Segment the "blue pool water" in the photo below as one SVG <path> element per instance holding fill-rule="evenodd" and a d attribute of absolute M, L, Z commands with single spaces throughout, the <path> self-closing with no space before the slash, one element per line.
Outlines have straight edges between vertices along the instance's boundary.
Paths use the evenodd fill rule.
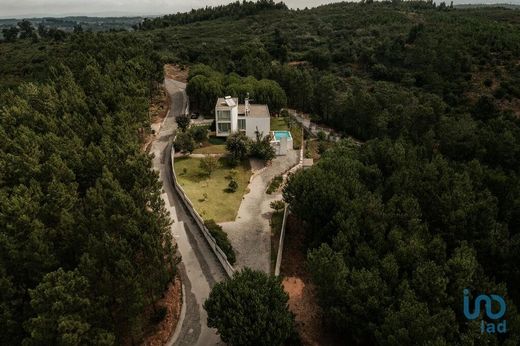
<path fill-rule="evenodd" d="M 288 140 L 292 140 L 292 137 L 290 131 L 273 131 L 274 133 L 275 140 L 279 141 L 282 138 L 288 138 Z"/>

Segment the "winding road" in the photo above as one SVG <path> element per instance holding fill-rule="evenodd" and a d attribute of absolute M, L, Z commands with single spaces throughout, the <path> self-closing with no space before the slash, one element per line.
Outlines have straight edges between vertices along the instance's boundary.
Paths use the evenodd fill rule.
<path fill-rule="evenodd" d="M 170 149 L 170 141 L 177 128 L 175 117 L 183 113 L 187 103 L 186 84 L 169 79 L 165 79 L 165 87 L 171 99 L 170 110 L 163 122 L 156 137 L 151 145 L 150 152 L 154 154 L 153 167 L 158 172 L 163 186 L 162 197 L 173 221 L 171 228 L 180 253 L 182 257 L 182 261 L 179 267 L 184 289 L 185 314 L 181 314 L 180 322 L 181 326 L 167 345 L 224 345 L 218 335 L 216 330 L 207 327 L 207 315 L 202 305 L 209 295 L 211 289 L 216 282 L 223 280 L 226 276 L 217 259 L 209 247 L 201 232 L 186 211 L 172 184 Z"/>

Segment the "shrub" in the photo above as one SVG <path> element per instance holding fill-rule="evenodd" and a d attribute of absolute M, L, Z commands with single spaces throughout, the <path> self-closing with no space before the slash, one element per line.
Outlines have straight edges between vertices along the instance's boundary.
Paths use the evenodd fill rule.
<path fill-rule="evenodd" d="M 270 206 L 271 208 L 278 212 L 283 210 L 285 207 L 285 203 L 281 200 L 271 201 Z"/>
<path fill-rule="evenodd" d="M 275 158 L 276 154 L 275 155 L 275 150 L 271 145 L 270 140 L 270 136 L 265 136 L 263 139 L 261 134 L 257 132 L 257 136 L 255 141 L 251 145 L 250 154 L 251 156 L 262 160 L 266 162 L 270 161 Z"/>
<path fill-rule="evenodd" d="M 206 156 L 200 160 L 200 162 L 199 167 L 209 176 L 211 176 L 214 171 L 218 168 L 218 160 L 216 157 L 210 156 Z"/>
<path fill-rule="evenodd" d="M 176 151 L 179 151 L 185 153 L 192 153 L 195 148 L 195 143 L 192 137 L 187 133 L 182 132 L 177 135 L 174 143 L 174 147 Z"/>
<path fill-rule="evenodd" d="M 238 188 L 238 184 L 236 180 L 232 179 L 231 179 L 228 185 L 228 191 L 231 192 L 236 192 L 236 191 Z"/>
<path fill-rule="evenodd" d="M 236 261 L 236 256 L 228 237 L 227 233 L 224 232 L 221 226 L 217 224 L 214 220 L 210 219 L 203 222 L 215 240 L 220 249 L 223 251 L 226 256 L 229 263 L 233 265 Z"/>
<path fill-rule="evenodd" d="M 197 142 L 202 142 L 206 140 L 208 136 L 208 130 L 206 126 L 192 126 L 194 127 L 190 128 L 189 132 L 193 139 Z"/>
<path fill-rule="evenodd" d="M 280 186 L 283 181 L 283 177 L 280 175 L 275 177 L 271 180 L 271 181 L 266 192 L 268 194 L 270 194 L 277 190 Z"/>
<path fill-rule="evenodd" d="M 319 141 L 324 141 L 326 138 L 326 133 L 324 131 L 320 130 L 319 132 L 318 130 L 317 137 Z"/>
<path fill-rule="evenodd" d="M 182 132 L 186 132 L 187 128 L 188 129 L 190 122 L 190 118 L 187 116 L 179 116 L 175 118 L 177 119 L 176 120 L 178 127 Z"/>
<path fill-rule="evenodd" d="M 156 310 L 154 311 L 150 319 L 152 324 L 156 325 L 162 321 L 163 321 L 167 314 L 167 309 L 165 306 L 161 306 Z"/>
<path fill-rule="evenodd" d="M 231 161 L 232 165 L 236 165 L 240 161 L 246 158 L 249 152 L 249 144 L 250 140 L 246 135 L 240 132 L 236 132 L 229 136 L 226 141 L 226 150 L 230 153 Z"/>

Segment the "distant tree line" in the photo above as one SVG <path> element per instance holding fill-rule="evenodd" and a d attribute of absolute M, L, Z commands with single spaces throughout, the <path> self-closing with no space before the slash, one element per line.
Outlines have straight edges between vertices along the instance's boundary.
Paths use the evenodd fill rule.
<path fill-rule="evenodd" d="M 283 10 L 288 8 L 283 2 L 276 3 L 272 0 L 263 0 L 251 1 L 243 0 L 242 2 L 238 1 L 226 5 L 214 6 L 207 6 L 203 8 L 193 9 L 189 12 L 173 14 L 151 19 L 147 18 L 141 23 L 136 25 L 134 29 L 143 30 L 149 30 L 178 25 L 182 25 L 196 22 L 212 20 L 225 17 L 238 18 L 256 14 L 266 10 Z"/>

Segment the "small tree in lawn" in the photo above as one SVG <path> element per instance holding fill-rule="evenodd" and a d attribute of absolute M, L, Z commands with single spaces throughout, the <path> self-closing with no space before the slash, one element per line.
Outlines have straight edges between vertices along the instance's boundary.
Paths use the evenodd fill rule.
<path fill-rule="evenodd" d="M 236 192 L 238 188 L 238 184 L 236 180 L 233 177 L 229 182 L 228 187 L 228 191 L 231 192 Z"/>
<path fill-rule="evenodd" d="M 186 132 L 187 128 L 188 129 L 190 122 L 190 118 L 187 116 L 180 116 L 176 117 L 176 122 L 178 126 L 178 127 L 182 132 Z"/>
<path fill-rule="evenodd" d="M 205 156 L 204 158 L 200 160 L 200 168 L 209 176 L 211 176 L 214 171 L 218 168 L 218 160 L 216 157 L 210 156 Z"/>
<path fill-rule="evenodd" d="M 282 288 L 280 278 L 247 268 L 239 272 L 235 273 L 233 277 L 224 282 L 217 283 L 213 288 L 208 298 L 203 305 L 208 314 L 208 326 L 217 329 L 223 341 L 230 345 L 284 345 L 294 331 L 294 321 L 292 313 L 288 309 L 288 296 Z"/>
<path fill-rule="evenodd" d="M 180 151 L 184 153 L 192 153 L 195 148 L 195 143 L 192 137 L 187 133 L 179 133 L 176 137 L 174 144 L 174 147 L 176 151 Z"/>
<path fill-rule="evenodd" d="M 239 162 L 247 157 L 249 152 L 249 140 L 246 135 L 240 132 L 236 132 L 227 137 L 226 144 L 226 150 L 230 153 L 231 159 L 232 164 L 236 165 Z"/>

